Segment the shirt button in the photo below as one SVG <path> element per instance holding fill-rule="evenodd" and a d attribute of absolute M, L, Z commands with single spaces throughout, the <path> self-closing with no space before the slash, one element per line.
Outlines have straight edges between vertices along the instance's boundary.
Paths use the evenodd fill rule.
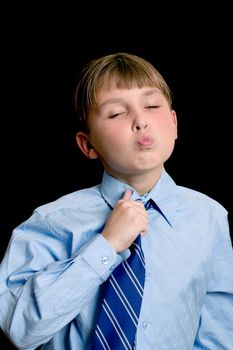
<path fill-rule="evenodd" d="M 144 321 L 143 323 L 143 327 L 144 329 L 148 329 L 150 326 L 150 322 L 148 322 Z"/>
<path fill-rule="evenodd" d="M 150 277 L 150 275 L 151 274 L 147 273 L 145 275 L 145 280 L 148 280 Z"/>
<path fill-rule="evenodd" d="M 102 264 L 104 264 L 105 265 L 109 263 L 109 258 L 107 257 L 103 257 L 102 260 Z"/>
<path fill-rule="evenodd" d="M 109 269 L 111 272 L 115 269 L 116 265 L 114 263 Z"/>

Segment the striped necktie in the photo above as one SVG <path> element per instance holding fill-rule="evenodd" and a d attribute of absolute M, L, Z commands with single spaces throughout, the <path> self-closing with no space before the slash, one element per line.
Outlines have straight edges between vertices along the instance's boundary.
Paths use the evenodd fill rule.
<path fill-rule="evenodd" d="M 145 277 L 145 262 L 143 252 L 141 246 L 141 238 L 140 233 L 130 248 L 131 254 L 128 259 L 122 262 L 113 272 L 103 287 L 103 298 L 98 320 L 93 339 L 92 350 L 134 350 L 136 333 L 142 301 Z M 153 205 L 150 200 L 144 205 L 147 210 Z"/>

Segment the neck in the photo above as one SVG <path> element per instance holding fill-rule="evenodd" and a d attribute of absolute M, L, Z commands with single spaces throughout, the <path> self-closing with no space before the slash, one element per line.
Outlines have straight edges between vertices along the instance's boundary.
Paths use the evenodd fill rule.
<path fill-rule="evenodd" d="M 154 186 L 158 181 L 162 173 L 164 168 L 162 166 L 162 168 L 151 174 L 150 172 L 141 174 L 133 175 L 129 174 L 122 176 L 122 174 L 110 174 L 114 177 L 121 181 L 126 183 L 135 189 L 139 195 L 143 195 L 149 192 Z"/>

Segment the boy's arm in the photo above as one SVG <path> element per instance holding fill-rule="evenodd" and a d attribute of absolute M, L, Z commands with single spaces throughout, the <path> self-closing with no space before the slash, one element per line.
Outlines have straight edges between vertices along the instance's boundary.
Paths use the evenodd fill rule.
<path fill-rule="evenodd" d="M 33 349 L 39 345 L 46 342 L 59 330 L 73 319 L 90 301 L 100 285 L 111 274 L 111 266 L 117 266 L 122 260 L 121 256 L 114 251 L 101 234 L 96 234 L 71 257 L 69 257 L 70 241 L 65 236 L 60 236 L 49 228 L 39 214 L 35 212 L 29 220 L 15 229 L 3 260 L 0 266 L 0 326 L 17 346 L 26 349 Z M 102 258 L 108 256 L 108 264 L 102 262 Z"/>
<path fill-rule="evenodd" d="M 221 233 L 221 237 L 216 246 L 213 262 L 213 267 L 207 294 L 205 298 L 200 321 L 200 326 L 196 338 L 194 349 L 215 350 L 227 350 L 233 349 L 233 253 L 231 239 L 230 239 L 228 223 L 226 221 L 226 225 L 224 229 Z"/>

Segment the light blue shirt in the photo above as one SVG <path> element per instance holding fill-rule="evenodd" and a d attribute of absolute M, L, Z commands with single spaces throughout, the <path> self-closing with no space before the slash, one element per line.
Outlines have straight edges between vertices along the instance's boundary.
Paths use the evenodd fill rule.
<path fill-rule="evenodd" d="M 36 209 L 30 218 L 15 229 L 0 267 L 0 325 L 4 331 L 20 349 L 33 349 L 44 343 L 43 349 L 70 350 L 89 350 L 90 340 L 96 322 L 98 298 L 101 284 L 108 278 L 114 268 L 129 254 L 129 249 L 120 255 L 114 251 L 101 234 L 107 218 L 114 206 L 129 186 L 104 173 L 102 184 L 93 187 L 77 191 Z M 137 350 L 187 350 L 192 349 L 233 350 L 233 255 L 226 210 L 218 203 L 204 194 L 176 185 L 165 170 L 156 185 L 147 196 L 155 201 L 160 210 L 149 209 L 149 229 L 142 242 L 146 263 L 146 277 L 143 301 L 137 333 Z M 145 200 L 134 191 L 132 200 Z"/>

